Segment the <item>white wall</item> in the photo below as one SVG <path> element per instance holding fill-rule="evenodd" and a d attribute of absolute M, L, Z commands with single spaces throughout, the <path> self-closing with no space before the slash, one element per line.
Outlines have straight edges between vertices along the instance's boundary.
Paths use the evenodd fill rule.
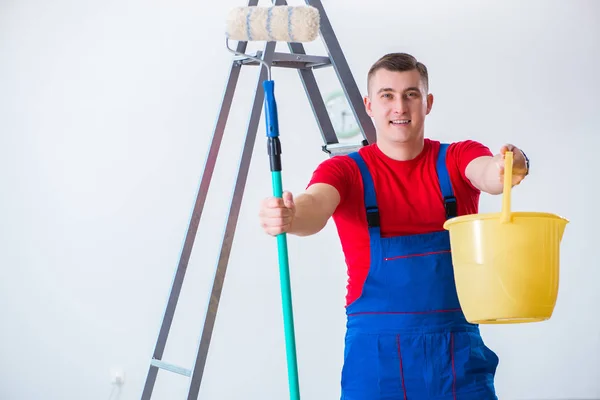
<path fill-rule="evenodd" d="M 224 47 L 223 25 L 229 8 L 245 2 L 224 0 L 205 6 L 199 1 L 2 1 L 0 5 L 0 274 L 0 398 L 4 400 L 31 399 L 109 399 L 111 368 L 122 368 L 127 376 L 119 399 L 139 398 L 197 188 L 231 57 Z M 599 263 L 592 240 L 600 223 L 597 194 L 599 137 L 600 3 L 593 1 L 437 1 L 419 2 L 327 0 L 324 5 L 362 91 L 368 66 L 386 51 L 410 51 L 429 66 L 436 101 L 426 133 L 439 140 L 477 139 L 497 151 L 505 141 L 524 147 L 532 160 L 532 176 L 513 193 L 515 209 L 556 212 L 570 218 L 563 243 L 560 296 L 553 319 L 539 324 L 483 327 L 486 341 L 501 357 L 496 386 L 502 399 L 600 399 Z M 260 232 L 257 221 L 258 202 L 271 191 L 264 136 L 262 120 L 201 395 L 205 399 L 284 399 L 287 391 L 275 241 Z M 344 328 L 345 267 L 333 225 L 315 238 L 289 238 L 301 383 L 303 399 L 337 399 Z M 190 368 L 205 309 L 257 72 L 253 69 L 244 70 L 165 359 Z M 284 153 L 284 185 L 293 191 L 302 190 L 315 166 L 323 159 L 320 136 L 295 71 L 277 71 L 275 75 Z M 183 398 L 187 380 L 161 371 L 155 391 L 157 399 Z M 330 70 L 317 72 L 325 94 L 337 89 Z M 482 197 L 481 212 L 499 210 L 500 198 Z M 319 41 L 307 47 L 315 53 L 324 54 Z"/>

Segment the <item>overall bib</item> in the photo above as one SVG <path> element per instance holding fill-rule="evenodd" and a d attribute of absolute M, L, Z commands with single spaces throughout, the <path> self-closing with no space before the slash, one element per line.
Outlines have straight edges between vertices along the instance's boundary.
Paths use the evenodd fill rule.
<path fill-rule="evenodd" d="M 370 239 L 370 269 L 360 297 L 347 306 L 347 327 L 341 384 L 343 400 L 495 400 L 494 378 L 499 358 L 482 341 L 478 326 L 467 322 L 461 309 L 455 286 L 448 231 L 416 235 L 382 238 L 380 234 L 378 207 L 372 177 L 362 157 L 356 152 L 349 155 L 360 167 L 364 188 L 364 195 Z M 456 217 L 456 201 L 446 167 L 445 157 L 448 144 L 442 144 L 437 160 L 437 173 L 446 208 L 446 218 Z"/>

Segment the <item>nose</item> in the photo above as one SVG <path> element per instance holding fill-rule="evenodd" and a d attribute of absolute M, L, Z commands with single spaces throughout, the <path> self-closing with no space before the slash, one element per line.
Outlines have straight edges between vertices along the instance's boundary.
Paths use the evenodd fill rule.
<path fill-rule="evenodd" d="M 408 109 L 406 100 L 401 96 L 399 96 L 395 99 L 393 107 L 394 112 L 395 112 L 401 115 L 405 113 Z"/>

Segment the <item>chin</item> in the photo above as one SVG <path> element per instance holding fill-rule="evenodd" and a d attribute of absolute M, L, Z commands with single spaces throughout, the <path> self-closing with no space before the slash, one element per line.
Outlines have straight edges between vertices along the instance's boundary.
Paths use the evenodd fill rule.
<path fill-rule="evenodd" d="M 400 130 L 394 129 L 390 131 L 387 131 L 385 135 L 391 142 L 402 143 L 413 141 L 417 137 L 416 133 L 409 130 Z"/>

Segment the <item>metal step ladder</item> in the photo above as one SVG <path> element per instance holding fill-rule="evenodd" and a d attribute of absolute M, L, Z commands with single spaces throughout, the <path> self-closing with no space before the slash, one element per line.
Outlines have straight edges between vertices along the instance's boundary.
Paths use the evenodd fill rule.
<path fill-rule="evenodd" d="M 375 130 L 371 120 L 364 109 L 362 97 L 320 0 L 306 0 L 305 3 L 318 9 L 320 13 L 320 35 L 329 57 L 307 55 L 301 43 L 288 43 L 290 53 L 275 52 L 276 42 L 266 42 L 263 50 L 249 57 L 234 57 L 231 65 L 227 82 L 191 218 L 174 278 L 142 394 L 141 400 L 150 400 L 159 369 L 190 377 L 187 399 L 194 400 L 198 397 L 206 362 L 233 240 L 261 115 L 264 98 L 262 83 L 267 77 L 265 68 L 260 68 L 253 105 L 247 127 L 245 140 L 230 206 L 213 285 L 194 364 L 188 368 L 172 365 L 162 359 L 200 221 L 230 110 L 235 90 L 242 66 L 261 66 L 253 57 L 257 57 L 270 66 L 297 69 L 324 142 L 322 150 L 331 156 L 350 153 L 365 145 L 375 142 Z M 313 70 L 326 67 L 333 68 L 340 82 L 349 106 L 364 138 L 357 144 L 340 143 L 336 134 L 324 101 L 317 84 Z M 247 42 L 238 42 L 235 52 L 245 53 Z M 286 0 L 274 0 L 273 5 L 287 5 Z M 258 0 L 248 0 L 248 6 L 258 6 Z"/>

